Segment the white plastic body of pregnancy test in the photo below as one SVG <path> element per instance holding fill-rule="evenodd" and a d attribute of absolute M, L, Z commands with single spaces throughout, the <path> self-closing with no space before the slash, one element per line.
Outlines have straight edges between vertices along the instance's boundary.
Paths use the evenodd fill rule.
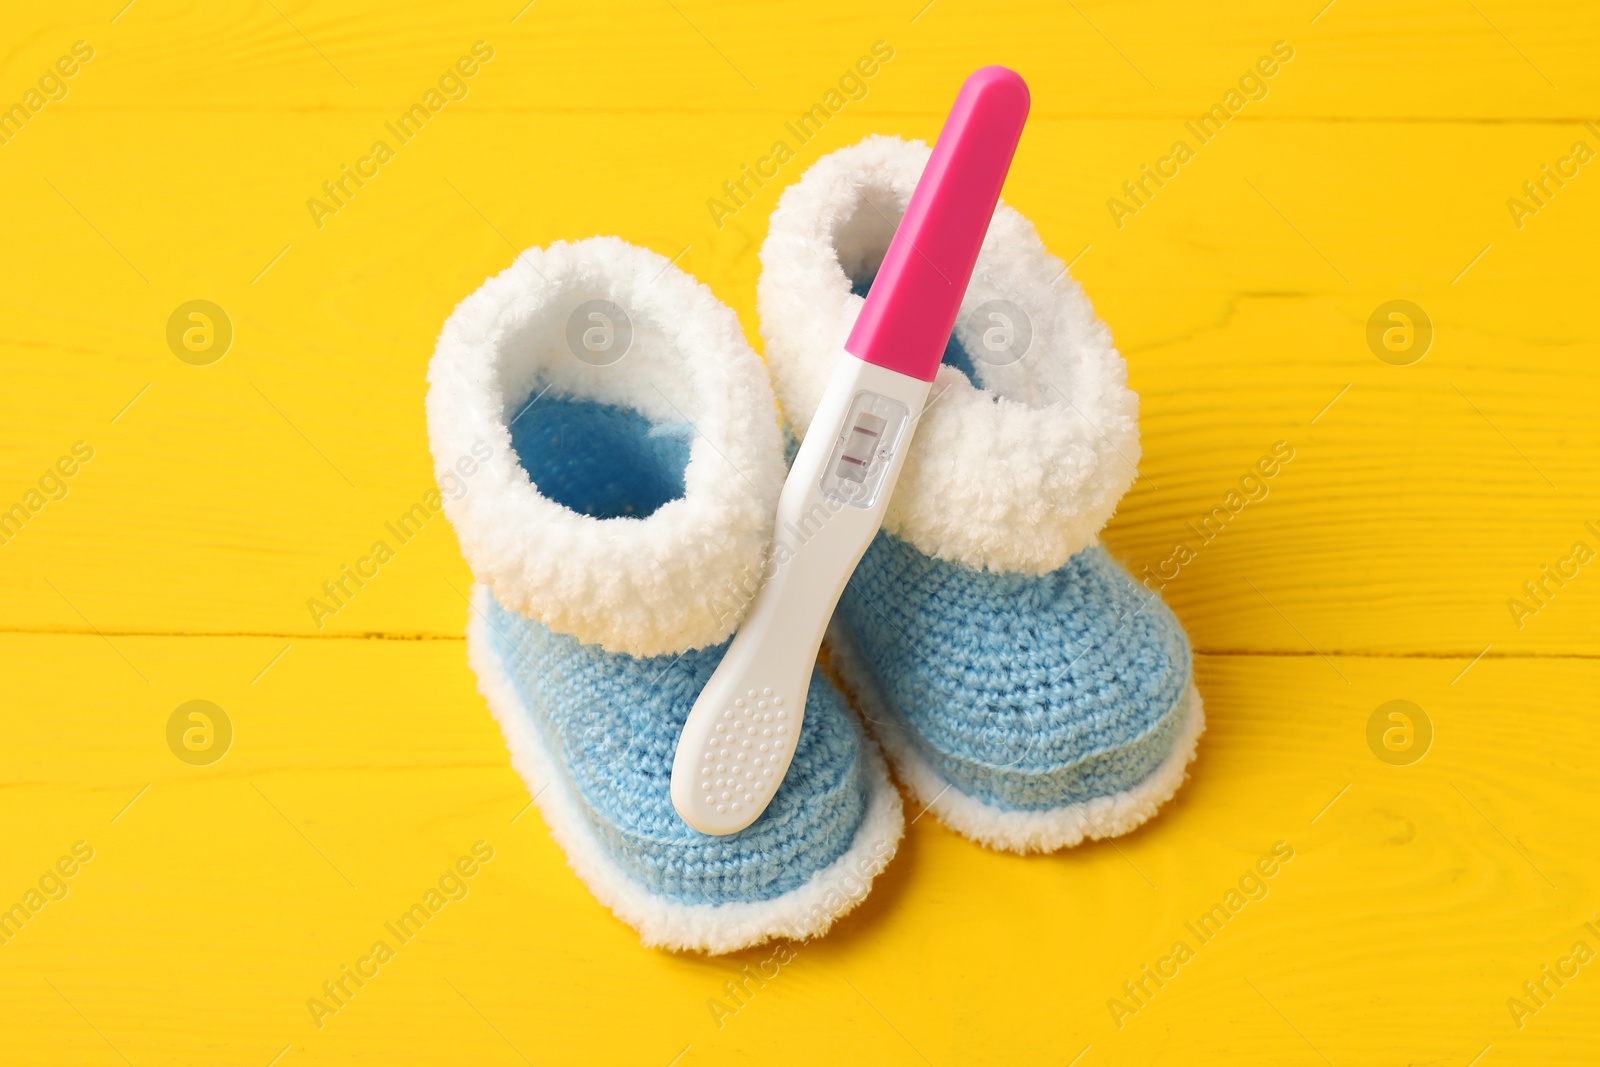
<path fill-rule="evenodd" d="M 780 494 L 773 545 L 754 602 L 725 655 L 688 716 L 676 749 L 670 798 L 685 823 L 705 834 L 726 835 L 748 826 L 765 810 L 786 775 L 802 726 L 808 689 L 824 631 L 850 575 L 878 530 L 932 383 L 863 361 L 846 352 L 841 355 Z M 836 471 L 855 460 L 840 460 L 852 443 L 868 439 L 855 433 L 863 408 L 886 423 L 862 484 L 840 478 Z M 896 433 L 890 418 L 899 405 L 905 409 Z M 849 487 L 868 486 L 852 499 Z"/>
<path fill-rule="evenodd" d="M 809 683 L 824 630 L 853 570 L 878 530 L 957 315 L 1028 112 L 1030 96 L 1020 75 L 1001 67 L 985 67 L 965 80 L 891 241 L 780 495 L 774 544 L 760 591 L 726 655 L 690 712 L 676 749 L 671 786 L 673 805 L 687 824 L 707 834 L 725 835 L 745 828 L 766 809 L 788 770 L 801 729 Z"/>

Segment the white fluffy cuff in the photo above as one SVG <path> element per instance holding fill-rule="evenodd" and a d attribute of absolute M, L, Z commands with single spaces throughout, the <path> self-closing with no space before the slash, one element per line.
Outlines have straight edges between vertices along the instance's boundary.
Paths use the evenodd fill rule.
<path fill-rule="evenodd" d="M 488 449 L 492 454 L 445 506 L 474 575 L 506 606 L 587 643 L 635 656 L 669 654 L 714 643 L 731 635 L 742 614 L 729 609 L 726 588 L 758 570 L 770 543 L 776 502 L 784 476 L 781 437 L 771 390 L 759 359 L 748 346 L 735 315 L 706 288 L 656 254 L 613 238 L 600 237 L 528 251 L 461 303 L 444 325 L 428 374 L 427 418 L 434 461 L 441 472 Z M 542 496 L 512 450 L 509 423 L 542 391 L 632 408 L 658 424 L 688 424 L 693 433 L 683 495 L 644 518 L 595 519 Z M 632 336 L 624 354 L 590 352 L 568 338 L 608 324 L 578 309 L 598 299 L 622 308 Z M 590 335 L 611 342 L 624 328 L 611 322 L 612 335 Z"/>
<path fill-rule="evenodd" d="M 1094 541 L 1135 476 L 1139 453 L 1136 395 L 1126 387 L 1126 366 L 1080 288 L 1059 259 L 1047 252 L 1032 224 L 1003 202 L 995 213 L 962 306 L 955 334 L 973 358 L 979 381 L 973 384 L 956 368 L 941 367 L 883 526 L 929 555 L 996 572 L 1048 573 Z M 931 152 L 925 143 L 875 136 L 819 159 L 780 199 L 760 254 L 759 309 L 768 362 L 785 415 L 802 436 L 807 429 L 862 303 L 850 284 L 875 272 Z M 1012 322 L 1013 338 L 1028 330 L 1032 340 L 1019 357 L 986 346 L 986 331 L 1006 325 L 988 314 L 1000 300 L 1023 312 L 1023 322 Z"/>

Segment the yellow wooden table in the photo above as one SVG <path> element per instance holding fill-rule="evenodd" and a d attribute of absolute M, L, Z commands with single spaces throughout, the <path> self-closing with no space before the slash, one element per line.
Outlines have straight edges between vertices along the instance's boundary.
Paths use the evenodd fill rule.
<path fill-rule="evenodd" d="M 1600 388 L 1595 241 L 1600 235 L 1600 7 L 1575 2 L 1311 0 L 1255 4 L 926 0 L 742 4 L 721 0 L 500 0 L 444 5 L 306 0 L 69 0 L 9 9 L 0 66 L 0 283 L 0 509 L 22 506 L 0 542 L 0 906 L 20 904 L 0 943 L 0 1058 L 14 1064 L 669 1063 L 1440 1064 L 1592 1063 L 1600 1053 L 1596 694 L 1600 686 Z M 709 961 L 648 952 L 571 877 L 516 775 L 464 662 L 465 569 L 448 523 L 435 518 L 336 616 L 314 621 L 305 603 L 432 486 L 421 404 L 433 337 L 453 305 L 524 246 L 609 232 L 659 251 L 710 284 L 755 338 L 756 253 L 778 190 L 821 154 L 878 131 L 932 138 L 963 74 L 996 61 L 1025 73 L 1035 109 L 1006 192 L 1081 279 L 1125 355 L 1143 403 L 1144 467 L 1105 540 L 1135 571 L 1156 573 L 1193 639 L 1210 722 L 1190 784 L 1156 821 L 1126 839 L 1028 859 L 987 853 L 923 816 L 864 907 L 761 984 L 747 977 L 773 950 Z M 307 1006 L 473 847 L 493 859 L 336 1014 Z M 723 191 L 880 41 L 893 53 L 770 184 L 734 206 Z M 174 710 L 196 699 L 216 706 L 226 757 L 194 766 L 168 746 Z M 1279 441 L 1295 458 L 1208 543 L 1192 530 Z M 1273 848 L 1292 856 L 1220 930 L 1190 931 Z M 427 123 L 394 128 L 422 102 Z"/>

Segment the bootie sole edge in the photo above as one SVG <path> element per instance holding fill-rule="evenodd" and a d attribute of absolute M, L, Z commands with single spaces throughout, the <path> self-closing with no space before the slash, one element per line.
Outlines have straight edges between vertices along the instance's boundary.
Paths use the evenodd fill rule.
<path fill-rule="evenodd" d="M 1054 852 L 1083 842 L 1125 835 L 1149 820 L 1183 786 L 1205 725 L 1202 700 L 1191 678 L 1181 698 L 1183 719 L 1171 750 L 1150 774 L 1135 785 L 1115 793 L 1044 810 L 1006 809 L 961 791 L 926 760 L 903 729 L 895 728 L 897 719 L 884 700 L 876 678 L 863 661 L 847 631 L 836 618 L 825 639 L 829 657 L 848 694 L 868 720 L 870 732 L 886 752 L 914 801 L 948 828 L 992 849 L 1017 853 Z"/>
<path fill-rule="evenodd" d="M 721 955 L 779 938 L 802 940 L 819 936 L 865 899 L 874 880 L 894 856 L 904 829 L 903 804 L 874 741 L 863 734 L 860 740 L 868 791 L 867 808 L 848 848 L 799 887 L 767 900 L 693 905 L 661 897 L 632 878 L 607 854 L 587 824 L 566 777 L 525 708 L 513 680 L 494 650 L 488 620 L 489 589 L 475 584 L 467 632 L 467 654 L 480 691 L 500 727 L 514 767 L 528 787 L 553 838 L 561 848 L 569 866 L 597 900 L 638 932 L 645 947 Z"/>

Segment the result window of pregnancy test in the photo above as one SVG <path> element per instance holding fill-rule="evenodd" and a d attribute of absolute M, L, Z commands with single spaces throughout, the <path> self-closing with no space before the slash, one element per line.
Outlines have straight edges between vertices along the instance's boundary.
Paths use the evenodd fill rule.
<path fill-rule="evenodd" d="M 820 487 L 823 494 L 858 508 L 871 508 L 875 502 L 885 473 L 906 426 L 909 412 L 904 403 L 864 390 L 857 394 L 837 431 L 831 457 L 823 472 Z"/>

